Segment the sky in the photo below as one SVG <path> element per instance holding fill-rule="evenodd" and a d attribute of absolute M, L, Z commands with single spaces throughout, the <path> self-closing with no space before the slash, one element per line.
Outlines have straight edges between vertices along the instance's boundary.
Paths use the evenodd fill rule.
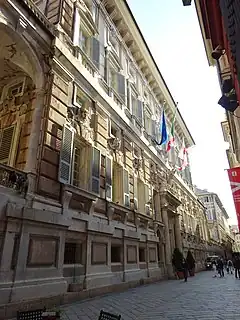
<path fill-rule="evenodd" d="M 226 155 L 227 143 L 224 142 L 221 127 L 221 121 L 225 121 L 225 113 L 223 108 L 217 104 L 221 94 L 216 69 L 213 67 L 209 67 L 205 51 L 202 37 L 194 4 L 183 8 L 182 0 L 128 0 L 129 5 L 136 20 L 173 97 L 178 104 L 179 109 L 192 135 L 196 145 L 189 151 L 190 157 L 190 161 L 193 183 L 202 189 L 217 193 L 230 218 L 228 223 L 236 224 L 237 219 L 226 169 L 229 167 Z"/>

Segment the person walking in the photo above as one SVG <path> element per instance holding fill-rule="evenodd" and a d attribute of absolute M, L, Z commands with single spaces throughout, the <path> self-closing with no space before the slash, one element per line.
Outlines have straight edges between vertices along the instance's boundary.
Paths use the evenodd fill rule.
<path fill-rule="evenodd" d="M 227 267 L 228 275 L 229 273 L 233 274 L 233 263 L 231 259 L 229 259 L 227 263 Z"/>
<path fill-rule="evenodd" d="M 224 277 L 224 266 L 223 259 L 221 258 L 219 258 L 217 262 L 217 269 L 219 274 L 221 278 Z"/>
<path fill-rule="evenodd" d="M 238 277 L 240 280 L 240 261 L 239 256 L 236 256 L 234 265 L 235 271 L 235 276 L 236 280 Z"/>
<path fill-rule="evenodd" d="M 184 282 L 187 282 L 188 274 L 188 265 L 186 260 L 184 257 L 182 265 L 183 269 L 184 277 Z"/>

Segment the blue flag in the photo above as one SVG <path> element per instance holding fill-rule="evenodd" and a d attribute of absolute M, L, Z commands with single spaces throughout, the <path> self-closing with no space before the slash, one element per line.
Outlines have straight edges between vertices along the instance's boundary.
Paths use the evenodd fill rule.
<path fill-rule="evenodd" d="M 159 145 L 163 145 L 163 144 L 167 143 L 168 139 L 167 127 L 165 118 L 165 114 L 163 110 L 162 116 L 162 120 L 160 128 L 159 128 L 161 132 L 161 139 L 160 143 L 156 142 Z"/>

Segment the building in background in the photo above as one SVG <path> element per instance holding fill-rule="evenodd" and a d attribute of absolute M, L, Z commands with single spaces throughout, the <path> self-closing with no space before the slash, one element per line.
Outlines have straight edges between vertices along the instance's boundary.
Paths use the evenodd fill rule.
<path fill-rule="evenodd" d="M 240 161 L 240 110 L 239 106 L 240 96 L 240 11 L 240 2 L 236 0 L 231 1 L 221 0 L 215 0 L 211 1 L 205 0 L 194 0 L 195 4 L 209 65 L 217 67 L 218 76 L 222 94 L 217 103 L 226 110 L 226 121 L 222 123 L 222 127 L 224 136 L 229 145 L 227 152 L 228 161 L 231 168 L 239 167 Z M 240 170 L 238 170 L 239 174 L 231 170 L 228 172 L 233 194 L 239 226 L 240 226 L 240 210 L 238 198 L 239 197 L 238 190 L 234 189 L 235 183 L 240 183 Z M 182 0 L 185 6 L 191 5 L 191 1 Z"/>
<path fill-rule="evenodd" d="M 228 222 L 229 217 L 225 209 L 222 204 L 220 199 L 216 193 L 210 192 L 206 190 L 203 190 L 196 188 L 196 192 L 200 200 L 203 204 L 206 209 L 206 213 L 208 222 L 208 226 L 210 235 L 210 239 L 212 243 L 216 248 L 216 252 L 214 253 L 224 254 L 224 256 L 231 256 L 232 246 L 234 241 Z"/>
<path fill-rule="evenodd" d="M 120 0 L 52 1 L 5 1 L 1 3 L 0 21 L 1 49 L 0 101 L 0 252 L 1 261 L 0 276 L 0 314 L 12 319 L 11 302 L 15 311 L 31 298 L 31 306 L 56 304 L 78 299 L 80 291 L 104 293 L 119 287 L 125 287 L 173 276 L 171 260 L 174 248 L 194 250 L 197 266 L 201 266 L 209 241 L 204 208 L 194 192 L 189 165 L 177 170 L 182 164 L 178 155 L 184 140 L 186 148 L 191 147 L 194 141 L 166 85 L 126 1 Z M 168 129 L 174 123 L 175 135 L 175 147 L 166 153 L 166 146 L 160 146 L 160 122 L 164 110 Z M 189 162 L 185 151 L 185 164 Z"/>

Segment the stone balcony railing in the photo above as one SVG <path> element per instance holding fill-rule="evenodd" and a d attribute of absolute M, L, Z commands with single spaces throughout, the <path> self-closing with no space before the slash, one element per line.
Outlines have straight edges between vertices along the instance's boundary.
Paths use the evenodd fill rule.
<path fill-rule="evenodd" d="M 7 166 L 2 164 L 0 164 L 0 185 L 9 188 L 13 189 L 25 195 L 26 195 L 28 187 L 28 182 L 27 173 L 23 172 L 12 167 Z"/>

